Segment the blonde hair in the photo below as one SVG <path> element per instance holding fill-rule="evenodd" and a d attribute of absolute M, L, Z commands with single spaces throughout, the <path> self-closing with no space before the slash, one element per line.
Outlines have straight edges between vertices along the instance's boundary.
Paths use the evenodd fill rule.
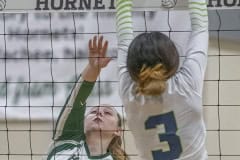
<path fill-rule="evenodd" d="M 166 87 L 166 82 L 169 76 L 169 75 L 166 69 L 163 64 L 158 64 L 153 67 L 146 67 L 146 65 L 143 65 L 138 76 L 136 91 L 137 94 L 148 95 L 160 95 L 165 91 Z"/>
<path fill-rule="evenodd" d="M 108 149 L 110 152 L 114 160 L 129 160 L 129 159 L 126 153 L 122 148 L 121 145 L 122 145 L 122 141 L 121 136 L 115 136 L 110 143 L 108 147 Z M 122 126 L 121 117 L 117 112 L 118 122 L 118 127 L 121 127 Z"/>
<path fill-rule="evenodd" d="M 129 159 L 127 155 L 124 150 L 123 150 L 121 146 L 122 142 L 121 137 L 119 136 L 115 136 L 109 145 L 109 151 L 110 151 L 112 156 L 114 159 L 115 160 L 129 160 Z"/>

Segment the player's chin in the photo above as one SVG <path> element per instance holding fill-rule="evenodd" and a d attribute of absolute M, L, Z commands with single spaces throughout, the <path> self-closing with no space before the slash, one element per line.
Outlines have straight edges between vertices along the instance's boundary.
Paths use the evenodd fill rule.
<path fill-rule="evenodd" d="M 102 125 L 98 123 L 93 123 L 89 125 L 88 128 L 89 131 L 100 131 L 102 129 Z"/>

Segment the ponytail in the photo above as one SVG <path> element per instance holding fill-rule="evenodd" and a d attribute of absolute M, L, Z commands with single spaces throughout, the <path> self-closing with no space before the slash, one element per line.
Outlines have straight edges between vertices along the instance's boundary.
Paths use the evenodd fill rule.
<path fill-rule="evenodd" d="M 109 152 L 110 150 L 112 157 L 113 155 L 114 160 L 129 160 L 129 159 L 127 155 L 124 150 L 123 150 L 121 146 L 122 142 L 121 137 L 119 136 L 115 136 L 112 140 L 110 144 L 109 145 Z"/>
<path fill-rule="evenodd" d="M 145 66 L 147 65 L 143 65 L 142 69 L 141 69 L 139 74 L 137 83 L 136 92 L 138 94 L 154 96 L 155 95 L 160 95 L 165 91 L 166 87 L 166 82 L 169 76 L 167 75 L 167 71 L 163 65 L 161 64 L 158 64 L 153 67 L 154 68 L 148 67 Z"/>
<path fill-rule="evenodd" d="M 114 160 L 129 160 L 129 159 L 126 153 L 122 148 L 121 145 L 122 145 L 122 141 L 121 136 L 115 136 L 110 143 L 108 149 L 112 156 Z M 120 127 L 121 129 L 122 124 L 121 117 L 117 112 L 118 122 L 118 127 Z"/>

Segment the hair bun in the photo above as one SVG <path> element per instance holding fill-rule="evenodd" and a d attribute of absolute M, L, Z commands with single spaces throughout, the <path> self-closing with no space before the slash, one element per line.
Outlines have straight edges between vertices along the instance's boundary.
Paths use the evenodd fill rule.
<path fill-rule="evenodd" d="M 162 94 L 165 91 L 166 87 L 166 81 L 168 76 L 166 74 L 167 72 L 163 64 L 157 64 L 156 66 L 152 68 L 151 67 L 147 67 L 144 64 L 140 72 L 136 90 L 137 94 L 150 95 L 158 95 Z"/>

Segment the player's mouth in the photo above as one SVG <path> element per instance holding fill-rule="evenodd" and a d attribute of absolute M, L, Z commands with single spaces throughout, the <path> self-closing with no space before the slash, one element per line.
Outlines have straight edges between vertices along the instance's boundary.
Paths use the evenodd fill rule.
<path fill-rule="evenodd" d="M 93 121 L 97 123 L 100 123 L 104 121 L 100 118 L 98 117 L 96 117 L 96 119 L 95 117 Z"/>

